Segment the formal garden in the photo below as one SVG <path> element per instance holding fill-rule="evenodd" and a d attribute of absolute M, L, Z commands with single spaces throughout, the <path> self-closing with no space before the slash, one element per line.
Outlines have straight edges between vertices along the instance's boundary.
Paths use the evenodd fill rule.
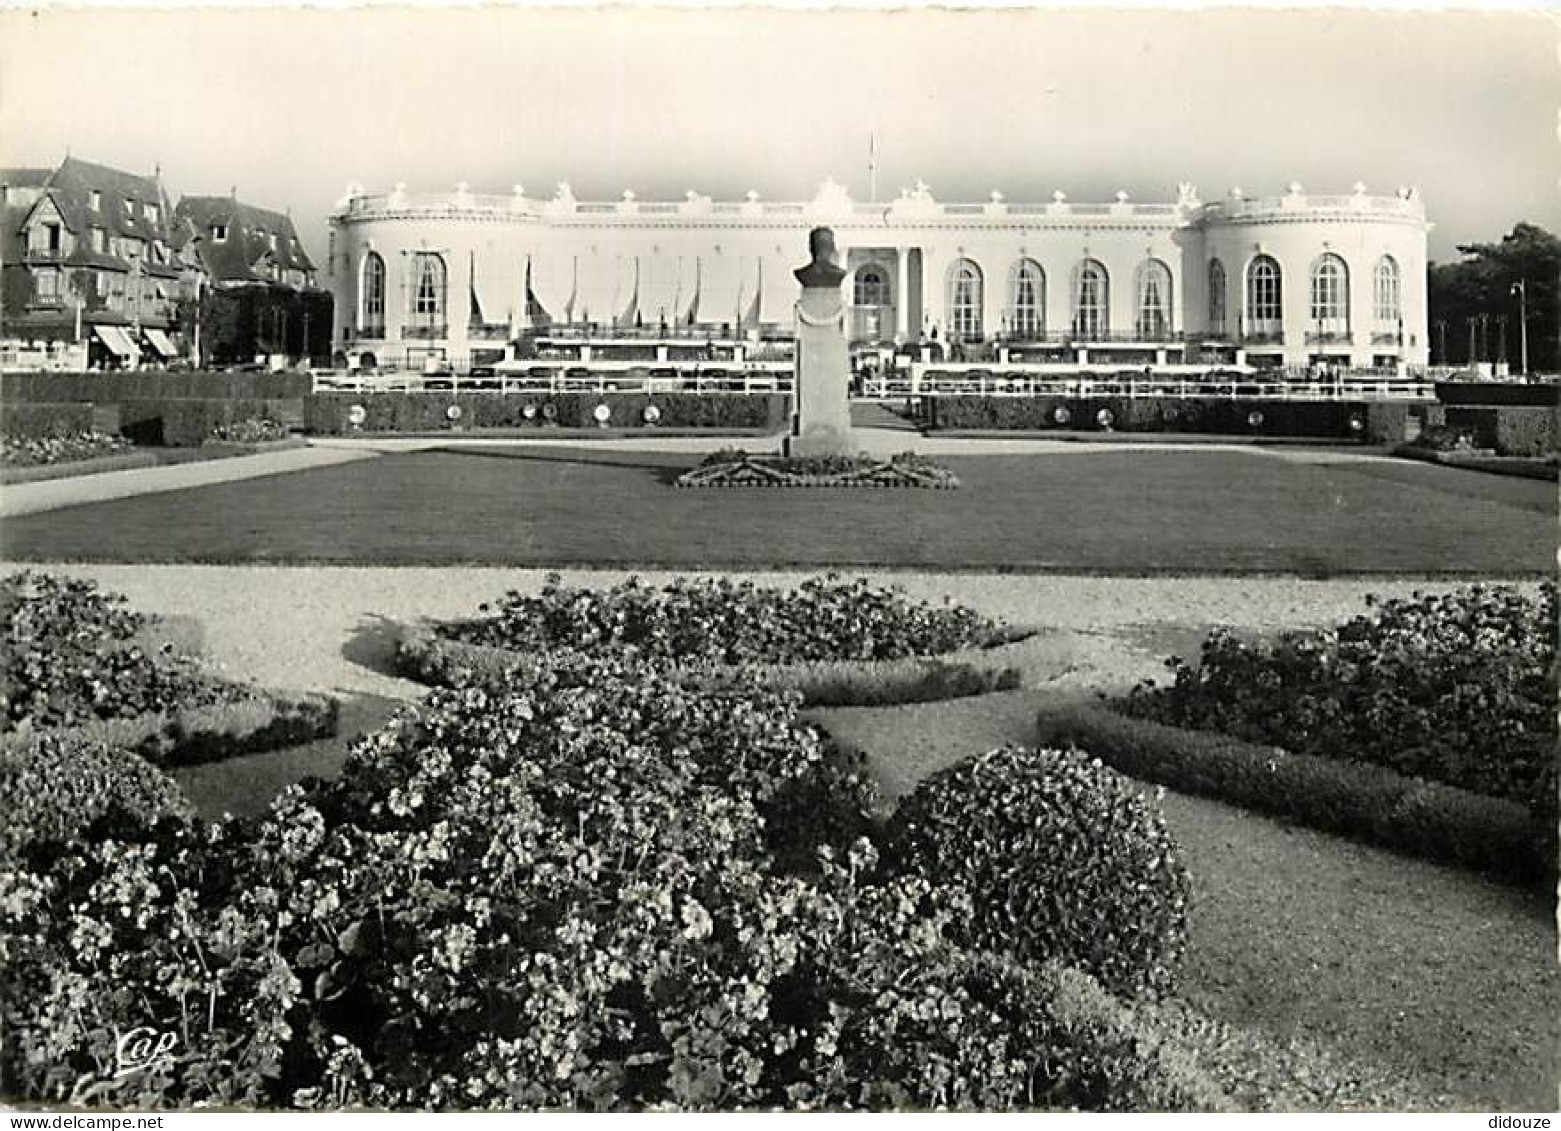
<path fill-rule="evenodd" d="M 104 1105 L 649 1110 L 949 1108 L 1222 1111 L 1502 1106 L 1504 1089 L 1532 1097 L 1532 1021 L 1535 987 L 1489 980 L 1490 995 L 1435 1003 L 1463 1044 L 1433 1043 L 1414 1073 L 1389 1067 L 1397 1037 L 1382 1024 L 1348 1049 L 1245 1020 L 1208 969 L 1249 949 L 1297 947 L 1342 912 L 1290 892 L 1295 938 L 1259 920 L 1211 929 L 1208 908 L 1250 855 L 1279 873 L 1289 853 L 1411 886 L 1413 905 L 1454 934 L 1464 904 L 1541 908 L 1555 881 L 1555 586 L 1469 586 L 1375 604 L 1334 627 L 1260 636 L 1214 632 L 1195 663 L 1171 657 L 1166 679 L 1120 694 L 1046 697 L 1034 688 L 1056 673 L 1051 632 L 873 581 L 820 575 L 779 586 L 716 575 L 578 585 L 557 577 L 452 615 L 391 624 L 385 662 L 424 690 L 273 797 L 242 797 L 236 768 L 222 811 L 195 805 L 182 782 L 331 740 L 340 725 L 334 697 L 273 693 L 210 666 L 196 624 L 140 614 L 112 592 L 68 574 L 30 570 L 4 578 L 3 897 L 4 1092 L 15 1099 Z M 116 1038 L 138 1025 L 174 1034 L 176 1051 L 144 1072 L 114 1075 Z M 1360 965 L 1427 961 L 1388 936 Z M 1209 852 L 1210 831 L 1239 818 L 1245 850 Z M 1502 1077 L 1449 1091 L 1471 1058 Z M 1003 740 L 986 741 L 979 720 L 1017 719 Z"/>

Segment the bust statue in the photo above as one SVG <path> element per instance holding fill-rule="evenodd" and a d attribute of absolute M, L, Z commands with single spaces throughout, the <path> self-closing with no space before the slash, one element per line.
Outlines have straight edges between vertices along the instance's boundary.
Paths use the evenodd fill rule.
<path fill-rule="evenodd" d="M 809 249 L 812 260 L 807 266 L 795 270 L 794 275 L 803 288 L 838 288 L 846 272 L 834 261 L 836 252 L 833 233 L 829 227 L 821 227 L 811 230 L 809 237 Z"/>

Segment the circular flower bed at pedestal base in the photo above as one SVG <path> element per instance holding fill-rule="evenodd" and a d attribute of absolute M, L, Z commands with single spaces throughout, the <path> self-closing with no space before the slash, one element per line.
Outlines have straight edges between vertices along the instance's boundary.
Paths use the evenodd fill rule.
<path fill-rule="evenodd" d="M 909 452 L 884 460 L 864 455 L 852 456 L 791 457 L 776 455 L 755 455 L 739 450 L 726 450 L 709 455 L 700 465 L 677 478 L 677 487 L 904 487 L 951 489 L 960 486 L 958 478 L 947 468 Z"/>

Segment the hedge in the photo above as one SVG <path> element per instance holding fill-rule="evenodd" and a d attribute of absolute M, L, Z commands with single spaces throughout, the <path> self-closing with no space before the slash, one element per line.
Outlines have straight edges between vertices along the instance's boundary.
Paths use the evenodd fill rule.
<path fill-rule="evenodd" d="M 1519 881 L 1553 877 L 1556 865 L 1555 823 L 1535 818 L 1523 804 L 1399 774 L 1384 767 L 1297 754 L 1209 732 L 1188 730 L 1130 717 L 1096 704 L 1043 710 L 1038 720 L 1038 740 L 1043 744 L 1073 744 L 1132 777 L 1271 814 L 1326 832 L 1346 835 L 1416 856 L 1469 867 Z"/>
<path fill-rule="evenodd" d="M 688 687 L 713 691 L 743 685 L 798 692 L 808 706 L 877 706 L 941 700 L 1019 688 L 1022 680 L 1019 664 L 1026 657 L 1026 638 L 987 649 L 975 649 L 938 656 L 879 661 L 827 661 L 706 670 L 674 670 L 673 677 Z M 403 627 L 397 645 L 397 667 L 407 677 L 433 686 L 505 686 L 514 681 L 516 671 L 530 673 L 545 671 L 555 660 L 552 654 L 527 652 L 449 639 L 424 626 Z"/>
<path fill-rule="evenodd" d="M 168 712 L 153 712 L 126 719 L 105 719 L 70 727 L 50 728 L 44 732 L 27 726 L 0 736 L 0 752 L 35 743 L 39 734 L 53 735 L 61 742 L 101 745 L 134 755 L 162 768 L 211 762 L 298 745 L 336 735 L 339 723 L 339 703 L 333 698 L 311 695 L 296 699 L 267 695 L 240 701 Z"/>
<path fill-rule="evenodd" d="M 1102 396 L 1085 397 L 1043 396 L 1027 397 L 940 396 L 923 400 L 929 422 L 942 429 L 988 429 L 1102 431 L 1096 415 L 1104 409 L 1112 413 L 1114 430 L 1140 432 L 1188 432 L 1238 435 L 1364 439 L 1375 407 L 1362 403 L 1279 401 L 1248 399 Z M 1249 419 L 1255 413 L 1261 414 L 1261 422 L 1254 426 Z M 1066 411 L 1066 422 L 1057 421 L 1058 409 Z M 1362 424 L 1359 430 L 1351 428 L 1352 417 Z"/>
<path fill-rule="evenodd" d="M 790 400 L 786 394 L 607 393 L 503 394 L 495 392 L 447 393 L 376 392 L 363 394 L 336 392 L 311 395 L 303 400 L 304 429 L 313 434 L 337 435 L 353 431 L 347 415 L 354 405 L 361 405 L 367 414 L 361 428 L 368 432 L 415 432 L 448 431 L 454 427 L 446 412 L 453 405 L 461 408 L 460 429 L 508 428 L 597 428 L 594 409 L 604 403 L 612 410 L 608 426 L 615 428 L 648 428 L 643 419 L 644 410 L 653 403 L 660 412 L 657 427 L 780 430 L 789 420 Z M 544 414 L 549 405 L 555 412 L 551 420 Z M 528 406 L 535 412 L 529 419 L 524 413 Z"/>
<path fill-rule="evenodd" d="M 0 433 L 9 436 L 35 438 L 72 436 L 94 431 L 95 416 L 93 404 L 83 402 L 39 403 L 18 403 L 2 402 L 0 406 Z"/>
<path fill-rule="evenodd" d="M 122 432 L 141 445 L 194 446 L 209 440 L 215 427 L 249 419 L 271 419 L 286 423 L 301 423 L 304 418 L 301 398 L 275 399 L 148 399 L 129 399 L 121 404 Z"/>
<path fill-rule="evenodd" d="M 1561 398 L 1561 386 L 1552 383 L 1542 384 L 1529 384 L 1513 382 L 1448 382 L 1440 381 L 1435 384 L 1436 395 L 1439 401 L 1450 406 L 1556 406 Z"/>
<path fill-rule="evenodd" d="M 313 379 L 309 373 L 145 372 L 121 373 L 11 373 L 0 374 L 0 400 L 8 404 L 43 402 L 82 401 L 107 405 L 127 400 L 195 399 L 288 399 L 306 396 L 312 391 Z"/>
<path fill-rule="evenodd" d="M 1472 435 L 1476 447 L 1494 450 L 1503 456 L 1541 456 L 1561 449 L 1558 437 L 1556 409 L 1543 407 L 1477 407 L 1453 406 L 1446 409 L 1448 427 L 1468 432 Z"/>

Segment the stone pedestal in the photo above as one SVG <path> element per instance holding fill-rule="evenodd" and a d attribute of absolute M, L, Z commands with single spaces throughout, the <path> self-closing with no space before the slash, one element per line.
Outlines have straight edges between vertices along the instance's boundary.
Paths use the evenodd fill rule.
<path fill-rule="evenodd" d="M 844 319 L 844 308 L 839 285 L 831 287 L 804 286 L 796 308 L 796 387 L 797 409 L 790 434 L 782 450 L 788 456 L 856 455 L 851 429 L 848 398 L 849 368 Z"/>

